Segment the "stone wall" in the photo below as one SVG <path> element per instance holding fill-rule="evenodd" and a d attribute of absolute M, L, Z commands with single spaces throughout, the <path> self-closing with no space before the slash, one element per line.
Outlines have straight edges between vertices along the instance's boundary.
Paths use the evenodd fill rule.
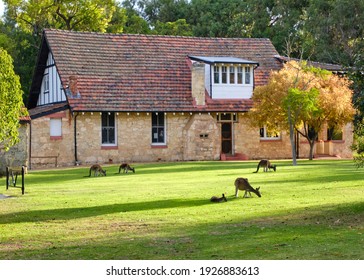
<path fill-rule="evenodd" d="M 63 112 L 50 115 L 34 119 L 31 122 L 31 131 L 30 154 L 31 152 L 30 165 L 31 168 L 47 168 L 59 166 L 67 166 L 74 165 L 74 144 L 73 137 L 74 133 L 73 124 L 73 120 L 68 110 Z M 50 137 L 50 118 L 62 118 L 62 137 Z"/>
<path fill-rule="evenodd" d="M 80 164 L 133 162 L 166 161 L 201 160 L 218 160 L 220 155 L 219 130 L 215 120 L 207 114 L 202 115 L 185 113 L 168 113 L 166 119 L 166 145 L 151 145 L 151 115 L 146 113 L 121 113 L 116 115 L 117 141 L 117 146 L 106 147 L 101 145 L 101 122 L 100 113 L 84 113 L 76 116 L 77 128 L 77 158 Z M 32 121 L 32 134 L 31 157 L 32 168 L 47 167 L 54 167 L 56 157 L 59 166 L 75 165 L 74 144 L 74 120 L 67 111 L 62 114 L 62 137 L 54 139 L 50 138 L 50 128 L 49 123 L 51 118 L 61 116 L 57 114 L 39 118 Z"/>
<path fill-rule="evenodd" d="M 184 145 L 184 160 L 217 160 L 220 158 L 221 144 L 220 129 L 217 124 L 216 120 L 210 115 L 206 114 L 194 114 L 184 128 L 184 133 L 183 137 Z"/>
<path fill-rule="evenodd" d="M 156 161 L 212 160 L 219 160 L 221 149 L 221 125 L 212 114 L 168 113 L 166 117 L 166 145 L 151 145 L 151 115 L 147 113 L 120 113 L 116 115 L 117 139 L 117 146 L 106 147 L 101 145 L 101 120 L 100 113 L 90 113 L 78 114 L 77 117 L 70 115 L 69 110 L 61 113 L 43 117 L 32 120 L 31 147 L 31 168 L 48 167 L 56 167 L 56 161 L 59 166 L 75 165 L 74 126 L 75 117 L 77 126 L 77 159 L 81 165 L 88 165 L 94 163 L 145 162 Z M 260 140 L 259 129 L 250 127 L 245 114 L 239 113 L 238 122 L 233 123 L 233 142 L 234 152 L 243 154 L 249 159 L 259 159 L 263 158 L 278 159 L 286 159 L 291 158 L 291 147 L 288 134 L 283 132 L 280 140 Z M 352 142 L 352 129 L 349 125 L 345 127 L 344 136 L 347 140 L 333 143 L 332 152 L 344 158 L 351 158 L 351 152 L 349 148 Z M 62 118 L 62 137 L 50 138 L 50 118 Z M 308 157 L 308 144 L 301 139 L 300 144 L 300 154 L 301 158 Z"/>
<path fill-rule="evenodd" d="M 16 145 L 12 147 L 6 152 L 4 151 L 0 152 L 0 175 L 5 174 L 6 170 L 6 166 L 29 166 L 28 160 L 29 156 L 29 145 L 28 147 L 29 141 L 30 127 L 29 123 L 25 122 L 21 122 L 19 129 L 19 141 Z"/>
<path fill-rule="evenodd" d="M 239 118 L 237 123 L 234 123 L 234 130 L 235 152 L 243 154 L 250 159 L 260 159 L 264 158 L 277 159 L 282 159 L 291 158 L 291 147 L 288 135 L 283 131 L 279 140 L 260 140 L 259 128 L 251 127 L 245 114 L 239 114 Z"/>

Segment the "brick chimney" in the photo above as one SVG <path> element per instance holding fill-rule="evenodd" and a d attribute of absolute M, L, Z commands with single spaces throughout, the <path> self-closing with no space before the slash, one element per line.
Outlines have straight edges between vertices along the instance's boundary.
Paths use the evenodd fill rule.
<path fill-rule="evenodd" d="M 70 90 L 72 95 L 79 95 L 79 92 L 77 82 L 77 76 L 75 75 L 73 75 L 69 77 L 69 90 Z"/>
<path fill-rule="evenodd" d="M 194 98 L 196 106 L 204 106 L 205 104 L 205 64 L 197 62 L 193 62 L 195 63 L 192 63 L 192 97 Z"/>

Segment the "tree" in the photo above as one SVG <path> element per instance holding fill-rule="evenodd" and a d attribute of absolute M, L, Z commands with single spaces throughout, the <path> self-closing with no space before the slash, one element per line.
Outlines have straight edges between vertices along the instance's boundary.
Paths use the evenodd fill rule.
<path fill-rule="evenodd" d="M 24 104 L 26 102 L 28 95 L 28 90 L 30 87 L 32 76 L 36 61 L 37 56 L 37 52 L 40 42 L 39 38 L 35 37 L 30 34 L 23 31 L 18 28 L 10 22 L 5 23 L 7 24 L 0 24 L 0 47 L 6 50 L 9 55 L 13 58 L 13 64 L 15 73 L 20 76 L 21 87 L 25 92 L 23 96 Z"/>
<path fill-rule="evenodd" d="M 267 85 L 258 87 L 254 91 L 253 98 L 254 106 L 249 114 L 252 125 L 261 127 L 265 125 L 269 130 L 285 130 L 289 132 L 292 149 L 292 154 L 293 164 L 296 165 L 295 141 L 294 134 L 297 132 L 308 140 L 310 144 L 310 153 L 309 158 L 313 159 L 313 149 L 318 133 L 326 123 L 329 127 L 339 127 L 351 121 L 355 112 L 351 102 L 352 96 L 352 92 L 348 79 L 333 74 L 321 69 L 310 66 L 305 62 L 300 62 L 290 61 L 279 71 L 272 72 Z"/>
<path fill-rule="evenodd" d="M 362 60 L 362 55 L 364 51 L 364 1 L 360 0 L 318 0 L 311 1 L 307 10 L 307 14 L 303 30 L 303 37 L 306 47 L 312 55 L 312 59 L 323 62 L 336 63 L 346 66 L 353 66 L 357 67 L 358 63 Z"/>
<path fill-rule="evenodd" d="M 115 0 L 51 0 L 37 1 L 15 0 L 3 0 L 7 5 L 7 15 L 16 21 L 19 27 L 23 30 L 27 31 L 36 36 L 41 36 L 42 32 L 44 28 L 54 28 L 79 31 L 84 31 L 105 32 L 109 24 L 116 9 L 116 5 Z"/>
<path fill-rule="evenodd" d="M 20 117 L 24 115 L 23 107 L 22 94 L 19 77 L 15 75 L 11 57 L 4 49 L 0 48 L 0 149 L 7 150 L 18 142 L 18 129 Z"/>
<path fill-rule="evenodd" d="M 187 24 L 185 19 L 180 19 L 174 22 L 170 22 L 164 23 L 157 21 L 154 31 L 156 34 L 163 35 L 184 36 L 191 36 L 192 34 L 192 30 L 189 24 Z"/>

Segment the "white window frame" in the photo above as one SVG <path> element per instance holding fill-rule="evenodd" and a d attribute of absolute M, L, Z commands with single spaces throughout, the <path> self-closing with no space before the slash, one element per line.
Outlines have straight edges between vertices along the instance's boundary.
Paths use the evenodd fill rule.
<path fill-rule="evenodd" d="M 213 85 L 222 85 L 245 86 L 251 86 L 253 82 L 253 69 L 254 69 L 251 65 L 233 64 L 213 64 L 212 81 Z M 233 83 L 231 83 L 230 74 L 234 72 Z M 249 78 L 247 81 L 247 74 L 249 74 Z M 234 71 L 230 71 L 231 68 Z M 227 82 L 223 82 L 224 79 Z M 218 80 L 218 82 L 215 81 Z M 240 75 L 240 80 L 239 78 Z"/>
<path fill-rule="evenodd" d="M 167 143 L 167 118 L 165 113 L 163 112 L 156 112 L 151 114 L 151 145 L 154 146 L 165 146 Z M 163 142 L 153 142 L 153 140 L 155 137 L 153 130 L 154 128 L 160 129 L 158 128 L 163 128 L 164 137 Z M 158 115 L 163 114 L 164 122 L 163 126 L 159 125 L 153 125 L 153 116 L 160 116 Z"/>
<path fill-rule="evenodd" d="M 101 140 L 101 146 L 108 147 L 112 147 L 117 146 L 117 120 L 116 115 L 117 114 L 108 112 L 110 113 L 103 112 L 100 117 L 101 125 L 101 137 L 100 142 Z M 109 128 L 113 128 L 114 130 L 114 143 L 103 143 L 103 130 L 104 128 L 109 129 Z M 112 114 L 113 114 L 114 118 L 114 126 L 103 126 L 103 124 L 102 119 L 105 114 L 109 116 Z"/>
<path fill-rule="evenodd" d="M 62 135 L 62 119 L 60 118 L 51 118 L 50 121 L 50 137 L 61 137 Z"/>
<path fill-rule="evenodd" d="M 49 83 L 50 83 L 49 79 L 49 77 L 50 79 L 48 70 L 47 68 L 43 76 L 43 94 L 49 94 Z"/>
<path fill-rule="evenodd" d="M 276 136 L 269 136 L 268 133 L 266 126 L 260 128 L 260 139 L 263 140 L 281 140 L 281 133 L 280 133 Z M 262 133 L 263 131 L 263 136 L 261 135 Z"/>
<path fill-rule="evenodd" d="M 247 85 L 251 85 L 252 83 L 252 67 L 250 66 L 245 66 L 244 69 L 244 84 Z M 247 78 L 247 74 L 249 74 L 248 81 Z"/>

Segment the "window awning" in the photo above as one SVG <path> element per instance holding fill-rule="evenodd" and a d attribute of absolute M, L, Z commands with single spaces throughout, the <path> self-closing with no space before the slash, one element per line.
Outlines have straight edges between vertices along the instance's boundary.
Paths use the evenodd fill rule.
<path fill-rule="evenodd" d="M 192 60 L 206 63 L 207 64 L 213 64 L 218 63 L 218 64 L 222 63 L 239 64 L 250 64 L 259 66 L 259 63 L 257 62 L 239 58 L 235 57 L 212 56 L 196 56 L 188 55 L 188 57 Z"/>

